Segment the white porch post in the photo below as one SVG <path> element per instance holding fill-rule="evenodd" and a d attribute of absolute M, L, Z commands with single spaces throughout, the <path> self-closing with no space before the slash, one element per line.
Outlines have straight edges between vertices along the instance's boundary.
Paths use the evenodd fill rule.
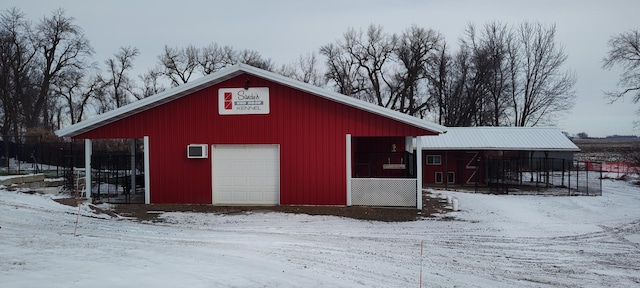
<path fill-rule="evenodd" d="M 405 139 L 405 151 L 409 152 L 413 151 L 414 147 L 414 143 L 413 142 L 415 138 L 415 137 L 410 136 L 406 136 Z"/>
<path fill-rule="evenodd" d="M 92 147 L 92 143 L 91 139 L 85 139 L 85 186 L 86 198 L 90 203 L 91 201 L 91 182 L 92 184 L 91 174 L 92 166 L 91 168 Z"/>
<path fill-rule="evenodd" d="M 416 145 L 416 167 L 417 197 L 417 207 L 415 207 L 419 210 L 422 210 L 422 182 L 423 174 L 422 170 L 423 166 L 422 157 L 422 147 L 421 138 L 422 137 L 419 136 L 415 137 Z"/>
<path fill-rule="evenodd" d="M 144 141 L 143 146 L 144 144 L 144 167 L 145 189 L 145 204 L 150 204 L 150 176 L 149 169 L 150 171 L 149 162 L 150 164 L 149 157 L 149 136 L 144 136 L 143 141 Z"/>
<path fill-rule="evenodd" d="M 346 179 L 347 183 L 346 184 L 346 188 L 347 206 L 351 206 L 352 204 L 351 193 L 352 165 L 352 161 L 351 136 L 350 134 L 346 134 Z"/>

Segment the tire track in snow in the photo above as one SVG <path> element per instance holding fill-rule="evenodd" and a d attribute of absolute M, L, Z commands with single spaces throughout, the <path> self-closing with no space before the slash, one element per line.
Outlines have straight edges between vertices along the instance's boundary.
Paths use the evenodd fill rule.
<path fill-rule="evenodd" d="M 504 276 L 515 280 L 522 279 L 536 283 L 545 283 L 550 285 L 569 286 L 573 283 L 583 283 L 587 282 L 597 286 L 618 286 L 622 283 L 639 284 L 638 271 L 637 265 L 640 261 L 640 255 L 637 244 L 627 240 L 625 236 L 639 234 L 640 226 L 639 220 L 618 227 L 609 229 L 605 226 L 602 231 L 577 235 L 557 237 L 510 237 L 494 236 L 479 230 L 476 234 L 467 233 L 463 234 L 451 233 L 432 238 L 431 245 L 446 247 L 452 252 L 445 252 L 440 255 L 444 260 L 452 254 L 457 255 L 456 262 L 463 273 L 486 273 L 491 275 L 500 271 Z M 610 277 L 612 282 L 600 283 L 603 277 L 601 271 L 614 270 L 622 271 L 628 276 L 618 277 Z M 465 262 L 464 258 L 479 259 L 484 259 L 492 265 L 477 265 L 477 263 Z M 536 276 L 534 280 L 531 275 L 545 275 L 545 277 Z"/>
<path fill-rule="evenodd" d="M 385 242 L 389 239 L 369 237 L 345 237 L 326 235 L 297 235 L 297 238 L 303 240 L 305 244 L 296 243 L 291 245 L 285 245 L 278 247 L 269 253 L 271 257 L 276 257 L 284 259 L 294 265 L 322 273 L 329 277 L 333 277 L 350 282 L 355 282 L 366 287 L 403 287 L 416 285 L 419 281 L 418 276 L 418 263 L 419 259 L 415 253 L 419 248 L 414 241 L 399 241 L 389 242 L 384 249 L 379 249 L 381 240 Z M 357 242 L 361 245 L 353 245 Z"/>

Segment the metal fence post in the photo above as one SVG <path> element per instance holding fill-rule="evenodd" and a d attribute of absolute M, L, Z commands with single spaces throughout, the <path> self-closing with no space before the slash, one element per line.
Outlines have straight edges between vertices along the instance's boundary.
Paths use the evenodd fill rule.
<path fill-rule="evenodd" d="M 584 165 L 587 167 L 585 167 L 586 173 L 586 192 L 588 196 L 589 194 L 589 169 L 588 165 Z"/>

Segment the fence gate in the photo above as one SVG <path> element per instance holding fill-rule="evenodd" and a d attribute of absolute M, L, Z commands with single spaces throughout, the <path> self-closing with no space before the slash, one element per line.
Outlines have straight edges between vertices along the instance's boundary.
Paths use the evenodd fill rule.
<path fill-rule="evenodd" d="M 92 198 L 101 201 L 111 203 L 144 203 L 144 193 L 140 188 L 144 188 L 143 161 L 142 155 L 135 155 L 136 172 L 132 175 L 131 158 L 131 154 L 125 153 L 94 153 L 91 160 L 92 166 Z M 135 177 L 136 188 L 131 186 L 132 177 Z"/>

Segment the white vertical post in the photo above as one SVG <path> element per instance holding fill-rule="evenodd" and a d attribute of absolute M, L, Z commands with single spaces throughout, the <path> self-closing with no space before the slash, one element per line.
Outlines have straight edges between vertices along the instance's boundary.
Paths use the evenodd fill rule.
<path fill-rule="evenodd" d="M 212 205 L 218 204 L 216 202 L 216 196 L 215 183 L 216 185 L 215 179 L 216 171 L 214 170 L 215 168 L 215 164 L 214 160 L 216 155 L 215 143 L 214 145 L 210 145 L 211 153 L 210 152 L 211 162 L 211 168 L 212 172 L 211 177 L 212 201 Z"/>
<path fill-rule="evenodd" d="M 417 209 L 422 210 L 422 184 L 423 173 L 422 149 L 421 136 L 415 137 L 416 145 L 416 165 L 417 199 Z"/>
<path fill-rule="evenodd" d="M 144 136 L 143 141 L 144 141 L 143 146 L 144 144 L 144 167 L 145 189 L 145 204 L 150 204 L 150 176 L 149 169 L 150 171 L 149 162 L 149 149 L 149 136 Z"/>
<path fill-rule="evenodd" d="M 86 197 L 89 202 L 91 202 L 91 180 L 92 182 L 91 176 L 92 166 L 91 168 L 92 148 L 92 143 L 91 139 L 85 139 L 85 187 Z"/>
<path fill-rule="evenodd" d="M 346 182 L 347 180 L 346 187 L 346 194 L 347 206 L 351 206 L 352 205 L 351 194 L 351 188 L 352 170 L 352 161 L 351 136 L 350 134 L 346 134 Z"/>
<path fill-rule="evenodd" d="M 414 144 L 413 141 L 415 137 L 410 136 L 406 136 L 405 139 L 405 151 L 410 152 L 412 152 L 414 148 Z"/>

